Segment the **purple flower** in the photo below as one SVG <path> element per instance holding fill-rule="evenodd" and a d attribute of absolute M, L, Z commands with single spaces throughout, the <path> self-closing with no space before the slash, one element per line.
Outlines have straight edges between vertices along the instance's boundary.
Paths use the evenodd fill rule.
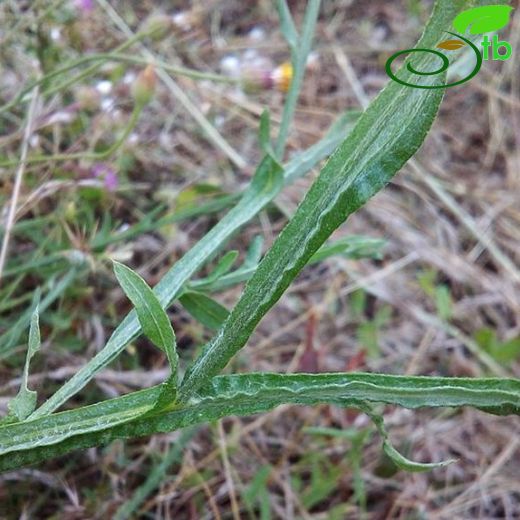
<path fill-rule="evenodd" d="M 75 0 L 74 2 L 74 6 L 84 14 L 87 14 L 91 12 L 94 8 L 94 4 L 93 0 Z"/>
<path fill-rule="evenodd" d="M 105 163 L 98 163 L 93 165 L 91 169 L 91 173 L 92 177 L 102 179 L 105 187 L 108 191 L 112 192 L 116 190 L 118 186 L 118 179 L 116 171 L 109 165 Z"/>

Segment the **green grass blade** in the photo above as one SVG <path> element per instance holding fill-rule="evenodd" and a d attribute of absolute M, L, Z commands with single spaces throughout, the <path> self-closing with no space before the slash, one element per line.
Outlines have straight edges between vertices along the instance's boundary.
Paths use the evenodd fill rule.
<path fill-rule="evenodd" d="M 299 37 L 291 14 L 288 6 L 286 0 L 277 0 L 276 4 L 279 15 L 280 21 L 280 25 L 281 31 L 285 38 L 291 49 L 295 49 L 297 47 L 298 37 Z"/>
<path fill-rule="evenodd" d="M 278 192 L 278 185 L 266 182 L 264 187 L 258 186 L 260 178 L 245 192 L 236 206 L 202 239 L 180 260 L 173 266 L 153 290 L 164 308 L 168 307 L 179 295 L 184 285 L 199 268 L 217 253 L 234 234 L 272 200 Z M 124 349 L 127 344 L 138 336 L 140 327 L 136 314 L 132 312 L 119 325 L 103 349 L 82 368 L 39 408 L 32 414 L 31 418 L 41 417 L 54 411 L 81 389 L 104 367 L 116 358 Z M 288 163 L 284 172 L 284 184 L 287 185 L 305 173 L 334 150 L 351 128 L 357 117 L 357 113 L 348 112 L 340 117 L 327 133 L 323 139 Z M 275 167 L 267 158 L 259 167 L 259 173 Z"/>
<path fill-rule="evenodd" d="M 222 328 L 206 346 L 202 353 L 186 374 L 180 390 L 180 399 L 184 400 L 205 381 L 216 375 L 245 344 L 260 320 L 276 302 L 307 262 L 337 227 L 370 198 L 385 186 L 422 143 L 435 117 L 443 95 L 442 89 L 416 89 L 391 81 L 362 115 L 351 133 L 328 161 L 289 223 L 282 231 L 248 283 L 241 297 Z M 434 46 L 457 13 L 469 3 L 465 0 L 450 1 L 442 0 L 435 4 L 434 12 L 417 47 L 430 48 Z M 430 53 L 417 53 L 418 57 L 413 64 L 415 70 L 435 70 L 438 65 Z M 443 81 L 444 75 L 440 78 L 432 75 L 421 77 L 430 85 Z M 412 73 L 403 67 L 399 76 L 411 81 Z"/>
<path fill-rule="evenodd" d="M 413 409 L 421 407 L 455 407 L 470 406 L 494 413 L 520 415 L 520 380 L 492 378 L 487 379 L 404 376 L 360 373 L 332 374 L 252 374 L 218 376 L 199 390 L 186 405 L 152 415 L 142 416 L 152 410 L 162 390 L 159 386 L 93 405 L 36 419 L 0 427 L 0 471 L 4 471 L 64 454 L 72 450 L 105 444 L 117 438 L 127 438 L 168 431 L 233 415 L 249 415 L 267 411 L 286 403 L 305 405 L 327 403 L 364 409 L 371 404 L 380 403 L 397 405 Z"/>
<path fill-rule="evenodd" d="M 308 0 L 306 7 L 302 26 L 301 35 L 297 34 L 293 24 L 291 14 L 285 1 L 279 2 L 278 6 L 281 22 L 281 29 L 289 44 L 291 49 L 291 60 L 293 71 L 293 75 L 284 105 L 279 131 L 275 146 L 275 155 L 282 160 L 290 126 L 296 107 L 297 100 L 300 92 L 313 39 L 320 6 L 320 0 Z"/>
<path fill-rule="evenodd" d="M 42 313 L 53 304 L 82 273 L 80 266 L 74 266 L 64 274 L 62 278 L 57 281 L 53 280 L 47 284 L 49 290 L 42 299 L 39 306 L 40 313 Z M 29 309 L 28 312 L 24 313 L 6 334 L 0 338 L 0 357 L 5 357 L 9 352 L 11 348 L 17 344 L 21 336 L 30 324 L 32 310 Z"/>

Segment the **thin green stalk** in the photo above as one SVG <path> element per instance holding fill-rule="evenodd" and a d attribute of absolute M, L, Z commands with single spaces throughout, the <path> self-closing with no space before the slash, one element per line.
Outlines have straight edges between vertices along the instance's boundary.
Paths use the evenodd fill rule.
<path fill-rule="evenodd" d="M 66 72 L 75 68 L 83 63 L 90 61 L 88 56 L 74 62 L 56 70 L 50 72 L 44 76 L 33 82 L 21 90 L 20 93 L 7 103 L 0 107 L 0 115 L 15 106 L 25 102 L 25 96 L 36 87 Z M 70 79 L 48 89 L 42 91 L 40 95 L 49 95 L 65 89 L 71 85 L 84 79 L 96 72 L 101 67 L 102 63 L 96 63 Z M 150 35 L 155 31 L 138 32 L 113 50 L 116 55 L 132 46 L 133 44 Z"/>
<path fill-rule="evenodd" d="M 109 157 L 122 146 L 136 125 L 143 108 L 143 104 L 136 104 L 132 112 L 127 125 L 121 135 L 108 149 L 98 152 L 80 152 L 69 154 L 41 155 L 26 158 L 26 164 L 33 164 L 45 162 L 54 162 L 81 159 L 88 160 L 102 160 Z M 7 161 L 0 161 L 0 167 L 8 167 L 16 165 L 19 161 L 15 160 L 9 160 Z"/>
<path fill-rule="evenodd" d="M 83 65 L 87 63 L 101 61 L 112 61 L 144 65 L 150 64 L 156 67 L 178 75 L 201 80 L 209 80 L 221 83 L 238 83 L 238 79 L 207 72 L 202 72 L 184 67 L 172 65 L 157 59 L 151 60 L 137 56 L 133 56 L 119 53 L 116 49 L 116 52 L 91 54 L 73 61 L 66 65 L 43 76 L 26 87 L 11 101 L 0 108 L 0 114 L 19 103 L 24 96 L 34 88 L 47 82 L 51 79 Z M 41 95 L 49 95 L 70 85 L 63 83 L 49 89 L 42 91 Z M 89 75 L 96 70 L 94 66 L 82 72 Z M 73 83 L 78 81 L 79 75 L 69 80 Z"/>
<path fill-rule="evenodd" d="M 290 125 L 293 118 L 306 67 L 307 60 L 311 47 L 320 6 L 320 0 L 309 0 L 306 8 L 301 37 L 297 37 L 297 42 L 294 46 L 293 41 L 295 35 L 295 30 L 291 23 L 290 28 L 286 28 L 284 32 L 291 47 L 291 58 L 293 70 L 293 76 L 284 106 L 283 112 L 278 135 L 275 147 L 275 155 L 280 160 L 282 159 L 288 135 Z M 278 7 L 281 19 L 291 20 L 290 15 L 285 0 L 277 0 Z"/>

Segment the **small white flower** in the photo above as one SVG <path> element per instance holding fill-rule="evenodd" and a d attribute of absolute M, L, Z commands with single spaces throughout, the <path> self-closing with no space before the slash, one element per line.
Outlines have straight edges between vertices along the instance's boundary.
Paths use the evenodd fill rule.
<path fill-rule="evenodd" d="M 61 36 L 61 32 L 60 28 L 56 27 L 53 27 L 50 32 L 51 39 L 54 41 L 58 41 L 59 40 Z"/>
<path fill-rule="evenodd" d="M 252 28 L 249 33 L 248 36 L 250 40 L 255 41 L 262 41 L 265 37 L 265 33 L 264 29 L 258 26 Z"/>
<path fill-rule="evenodd" d="M 113 109 L 114 103 L 114 99 L 109 97 L 105 98 L 101 101 L 101 108 L 105 111 L 110 111 Z"/>
<path fill-rule="evenodd" d="M 172 16 L 173 23 L 175 24 L 175 25 L 183 30 L 190 30 L 192 27 L 190 14 L 185 12 L 180 12 Z"/>
<path fill-rule="evenodd" d="M 100 94 L 105 95 L 109 94 L 112 90 L 113 86 L 112 82 L 111 82 L 107 80 L 102 80 L 97 83 L 95 88 Z"/>
<path fill-rule="evenodd" d="M 124 84 L 131 84 L 136 78 L 136 73 L 133 71 L 130 71 L 126 72 L 122 80 Z"/>
<path fill-rule="evenodd" d="M 238 77 L 240 73 L 241 64 L 237 56 L 229 55 L 222 58 L 220 64 L 223 73 L 227 74 L 231 77 Z"/>

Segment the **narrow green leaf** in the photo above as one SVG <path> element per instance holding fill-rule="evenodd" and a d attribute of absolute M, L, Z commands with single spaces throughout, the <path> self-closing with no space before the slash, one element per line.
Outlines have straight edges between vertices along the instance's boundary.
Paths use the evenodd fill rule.
<path fill-rule="evenodd" d="M 38 290 L 35 296 L 35 303 L 30 322 L 30 327 L 28 341 L 28 348 L 22 378 L 21 386 L 19 392 L 8 404 L 10 415 L 15 416 L 19 421 L 23 421 L 33 412 L 36 407 L 37 399 L 37 392 L 29 389 L 27 384 L 29 373 L 30 362 L 35 353 L 40 349 L 41 343 L 39 323 L 39 304 L 40 294 Z"/>
<path fill-rule="evenodd" d="M 283 35 L 289 45 L 291 49 L 295 49 L 297 45 L 298 41 L 298 34 L 291 14 L 288 6 L 286 0 L 277 0 L 277 7 L 279 15 L 280 21 L 280 28 Z"/>
<path fill-rule="evenodd" d="M 241 297 L 217 335 L 207 344 L 199 357 L 186 373 L 180 391 L 180 400 L 187 400 L 193 391 L 224 368 L 229 361 L 244 345 L 261 319 L 276 302 L 312 256 L 338 226 L 385 186 L 422 143 L 437 113 L 443 94 L 439 89 L 416 89 L 391 81 L 360 117 L 354 129 L 327 162 L 291 220 L 279 235 L 247 284 Z M 458 12 L 468 3 L 464 0 L 442 0 L 435 4 L 432 16 L 417 46 L 421 48 L 432 48 Z M 417 70 L 426 70 L 433 66 L 435 58 L 429 53 L 421 53 L 414 65 Z M 424 76 L 424 81 L 432 84 L 438 81 L 434 76 Z M 411 77 L 412 73 L 403 66 L 401 73 L 406 79 Z"/>
<path fill-rule="evenodd" d="M 370 416 L 383 439 L 383 450 L 386 454 L 398 468 L 402 469 L 409 472 L 425 472 L 457 462 L 456 459 L 451 459 L 435 463 L 422 463 L 413 461 L 407 458 L 397 451 L 391 444 L 382 416 L 373 411 L 369 405 L 364 408 L 365 413 Z"/>
<path fill-rule="evenodd" d="M 227 273 L 235 262 L 239 254 L 237 250 L 233 250 L 226 253 L 220 260 L 215 268 L 211 273 L 205 280 L 208 283 L 212 283 L 216 281 Z"/>
<path fill-rule="evenodd" d="M 256 235 L 252 241 L 248 249 L 244 262 L 244 267 L 256 266 L 260 260 L 262 253 L 262 249 L 264 241 L 263 237 L 260 235 Z"/>
<path fill-rule="evenodd" d="M 449 465 L 458 461 L 455 459 L 451 459 L 435 463 L 422 463 L 413 461 L 405 457 L 394 448 L 386 438 L 383 443 L 383 449 L 386 454 L 394 463 L 399 468 L 409 472 L 426 472 L 431 470 Z"/>
<path fill-rule="evenodd" d="M 41 340 L 39 324 L 39 291 L 36 298 L 36 304 L 31 318 L 29 334 L 28 343 L 28 350 L 26 364 L 28 369 L 29 361 L 40 348 L 41 344 Z"/>
<path fill-rule="evenodd" d="M 322 245 L 318 251 L 312 255 L 308 262 L 309 265 L 320 262 L 334 255 L 340 255 L 354 259 L 367 258 L 380 259 L 382 255 L 381 251 L 385 244 L 384 240 L 357 235 L 353 235 L 338 240 L 331 243 Z"/>
<path fill-rule="evenodd" d="M 123 264 L 113 261 L 114 272 L 123 290 L 134 306 L 141 326 L 144 333 L 157 347 L 166 353 L 171 369 L 172 376 L 175 376 L 177 372 L 178 358 L 175 335 L 170 320 L 154 293 L 146 283 L 139 275 Z"/>
<path fill-rule="evenodd" d="M 263 241 L 262 237 L 259 235 L 253 239 L 247 252 L 243 263 L 239 268 L 232 272 L 221 276 L 217 279 L 214 278 L 213 273 L 208 277 L 201 279 L 192 281 L 186 284 L 186 290 L 192 290 L 196 292 L 217 292 L 236 285 L 249 279 L 256 269 L 261 256 Z"/>
<path fill-rule="evenodd" d="M 217 330 L 223 323 L 229 314 L 229 311 L 219 303 L 205 294 L 189 291 L 183 294 L 179 299 L 184 308 L 198 321 L 210 329 Z"/>
<path fill-rule="evenodd" d="M 114 260 L 113 264 L 114 272 L 123 290 L 134 306 L 144 334 L 161 350 L 166 351 L 175 341 L 174 333 L 169 319 L 153 292 L 143 279 L 135 272 L 126 266 Z"/>
<path fill-rule="evenodd" d="M 260 119 L 259 134 L 260 145 L 262 150 L 265 154 L 274 155 L 272 148 L 271 139 L 270 113 L 267 109 L 262 112 Z"/>

